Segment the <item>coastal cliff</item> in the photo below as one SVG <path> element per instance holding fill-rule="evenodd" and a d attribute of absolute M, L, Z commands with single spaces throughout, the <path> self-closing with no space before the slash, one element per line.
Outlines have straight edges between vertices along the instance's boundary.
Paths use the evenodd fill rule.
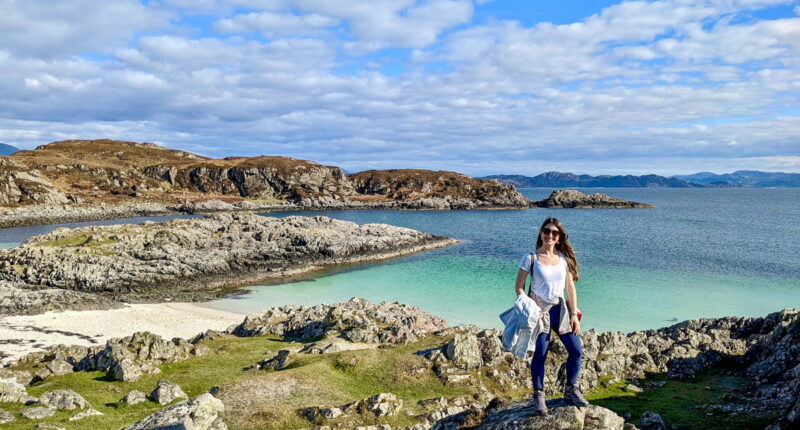
<path fill-rule="evenodd" d="M 594 406 L 578 410 L 557 398 L 566 377 L 561 366 L 567 353 L 559 343 L 553 344 L 545 378 L 550 415 L 534 416 L 525 395 L 530 393 L 529 363 L 502 351 L 499 332 L 470 326 L 448 327 L 444 320 L 414 307 L 396 303 L 375 304 L 356 298 L 334 305 L 273 307 L 222 332 L 206 331 L 191 339 L 164 339 L 149 333 L 138 333 L 94 347 L 59 346 L 24 357 L 10 368 L 0 369 L 0 406 L 11 420 L 9 429 L 22 428 L 31 421 L 16 416 L 46 413 L 38 421 L 61 426 L 82 412 L 80 425 L 108 428 L 151 428 L 188 420 L 204 423 L 193 428 L 256 428 L 375 429 L 560 428 L 600 430 L 690 428 L 718 429 L 745 428 L 793 429 L 798 425 L 800 313 L 789 309 L 760 318 L 729 317 L 686 321 L 663 329 L 626 333 L 583 333 L 584 352 L 580 382 Z M 87 409 L 103 414 L 85 418 Z"/>
<path fill-rule="evenodd" d="M 48 300 L 59 290 L 73 291 L 66 303 L 83 302 L 87 308 L 92 302 L 103 306 L 108 301 L 90 297 L 99 296 L 116 301 L 143 302 L 172 300 L 195 301 L 207 300 L 229 294 L 238 286 L 266 279 L 286 277 L 330 266 L 383 259 L 453 244 L 456 240 L 384 224 L 359 224 L 322 217 L 266 217 L 247 212 L 240 212 L 164 222 L 147 222 L 137 225 L 94 226 L 75 229 L 62 228 L 45 235 L 32 237 L 19 247 L 0 251 L 0 280 L 7 281 L 0 290 L 6 296 L 28 297 L 30 301 L 10 300 L 0 302 L 0 310 L 7 314 L 41 312 L 50 308 L 55 300 Z M 82 294 L 85 300 L 77 300 Z"/>
<path fill-rule="evenodd" d="M 0 178 L 8 178 L 4 187 L 0 188 L 0 205 L 7 205 L 0 217 L 0 227 L 16 226 L 79 220 L 93 220 L 140 214 L 157 215 L 182 212 L 185 207 L 213 200 L 229 205 L 225 210 L 242 210 L 238 205 L 265 210 L 350 209 L 434 209 L 527 208 L 531 203 L 512 187 L 495 181 L 475 179 L 458 173 L 415 170 L 371 171 L 347 175 L 338 167 L 278 156 L 210 158 L 182 151 L 168 149 L 154 144 L 105 140 L 72 140 L 55 142 L 30 150 L 19 151 L 8 157 L 0 157 Z M 43 205 L 45 210 L 25 211 L 32 205 Z M 216 211 L 209 206 L 206 211 Z"/>

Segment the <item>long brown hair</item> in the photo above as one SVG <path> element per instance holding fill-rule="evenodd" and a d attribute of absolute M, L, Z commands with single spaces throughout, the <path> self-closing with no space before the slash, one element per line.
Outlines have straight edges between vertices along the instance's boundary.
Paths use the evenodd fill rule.
<path fill-rule="evenodd" d="M 560 236 L 555 246 L 555 249 L 563 254 L 567 261 L 569 271 L 572 273 L 574 282 L 579 280 L 579 267 L 574 250 L 569 241 L 569 236 L 567 232 L 560 221 L 556 218 L 551 217 L 546 219 L 542 224 L 540 228 L 537 232 L 536 249 L 538 250 L 543 244 L 541 232 L 547 224 L 554 224 L 560 232 Z"/>

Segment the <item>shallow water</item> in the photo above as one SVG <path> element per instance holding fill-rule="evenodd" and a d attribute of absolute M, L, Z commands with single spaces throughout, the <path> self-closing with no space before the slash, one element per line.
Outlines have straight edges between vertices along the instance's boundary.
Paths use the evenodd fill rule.
<path fill-rule="evenodd" d="M 312 274 L 291 282 L 248 287 L 249 293 L 211 302 L 214 307 L 243 312 L 257 312 L 276 305 L 331 303 L 359 296 L 375 301 L 397 301 L 412 304 L 446 318 L 451 324 L 470 323 L 485 327 L 500 327 L 497 315 L 514 302 L 513 284 L 520 257 L 533 248 L 535 232 L 545 217 L 558 216 L 567 228 L 581 264 L 581 281 L 577 283 L 580 307 L 584 313 L 584 328 L 627 331 L 665 326 L 679 320 L 730 315 L 759 316 L 788 307 L 800 307 L 800 201 L 800 189 L 588 189 L 584 192 L 604 192 L 617 197 L 655 204 L 658 208 L 645 210 L 549 210 L 545 209 L 466 211 L 330 211 L 310 213 L 286 212 L 267 216 L 324 215 L 360 223 L 383 222 L 456 238 L 462 242 L 455 246 L 376 263 L 337 268 Z M 0 230 L 0 245 L 15 246 L 30 235 L 47 233 L 60 226 L 42 226 Z M 62 226 L 140 222 L 146 219 L 161 220 L 176 217 L 150 217 L 146 218 L 67 224 Z M 522 189 L 529 198 L 540 199 L 550 193 L 551 189 Z"/>
<path fill-rule="evenodd" d="M 679 320 L 730 315 L 759 316 L 788 307 L 800 307 L 800 189 L 591 189 L 584 192 L 605 192 L 617 197 L 656 204 L 656 210 L 546 210 L 414 212 L 406 211 L 327 211 L 319 214 L 357 222 L 384 222 L 461 239 L 460 245 L 379 263 L 337 269 L 289 283 L 250 287 L 249 294 L 212 302 L 212 306 L 251 313 L 273 305 L 331 303 L 359 296 L 375 301 L 388 300 L 413 304 L 446 318 L 451 324 L 470 323 L 485 327 L 501 327 L 497 315 L 514 302 L 513 284 L 520 257 L 534 246 L 534 232 L 547 216 L 558 216 L 567 228 L 581 264 L 581 281 L 577 283 L 584 328 L 627 331 L 665 326 Z M 521 191 L 533 200 L 545 197 L 550 189 L 525 189 Z M 273 216 L 297 215 L 293 213 L 269 214 Z"/>

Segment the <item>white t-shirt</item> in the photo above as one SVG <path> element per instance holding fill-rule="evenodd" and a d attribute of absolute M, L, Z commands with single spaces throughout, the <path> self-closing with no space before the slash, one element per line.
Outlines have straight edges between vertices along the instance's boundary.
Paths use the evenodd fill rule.
<path fill-rule="evenodd" d="M 534 258 L 533 288 L 533 292 L 541 299 L 550 303 L 558 303 L 560 298 L 564 298 L 565 287 L 568 268 L 567 262 L 562 253 L 559 253 L 559 260 L 557 264 L 552 266 L 545 265 L 540 263 L 535 253 L 526 253 L 523 257 L 520 263 L 520 269 L 530 272 L 531 262 L 531 258 Z"/>

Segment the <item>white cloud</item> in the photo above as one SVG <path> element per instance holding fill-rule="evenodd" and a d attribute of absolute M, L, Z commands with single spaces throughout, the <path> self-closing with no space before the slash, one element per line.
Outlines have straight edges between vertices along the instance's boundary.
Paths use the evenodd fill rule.
<path fill-rule="evenodd" d="M 232 18 L 219 20 L 213 25 L 216 31 L 222 33 L 247 33 L 257 31 L 269 37 L 292 35 L 320 35 L 322 29 L 337 25 L 339 21 L 327 16 L 316 14 L 295 15 L 288 13 L 262 12 L 254 12 L 238 15 Z"/>
<path fill-rule="evenodd" d="M 264 1 L 250 0 L 193 2 L 166 0 L 160 3 L 117 2 L 133 11 L 134 23 L 109 32 L 105 41 L 92 36 L 59 53 L 49 33 L 39 40 L 0 42 L 0 140 L 27 148 L 55 139 L 105 137 L 158 142 L 215 156 L 275 154 L 305 158 L 355 169 L 371 167 L 415 167 L 458 170 L 479 174 L 498 173 L 511 164 L 524 174 L 556 169 L 600 174 L 600 169 L 667 169 L 660 160 L 670 160 L 671 166 L 710 163 L 716 171 L 731 166 L 768 169 L 778 164 L 797 170 L 799 116 L 792 114 L 800 87 L 799 18 L 757 19 L 744 9 L 761 7 L 765 2 L 687 1 L 628 2 L 610 7 L 581 21 L 566 25 L 540 24 L 528 26 L 510 20 L 469 26 L 474 6 L 466 1 L 380 0 L 368 3 L 307 0 Z M 25 22 L 36 22 L 37 28 L 68 19 L 15 3 L 12 11 Z M 216 13 L 203 24 L 177 20 L 162 30 L 164 16 L 176 16 L 181 13 Z M 116 16 L 113 10 L 89 11 L 86 23 L 72 15 L 76 27 L 97 25 L 95 16 Z M 383 67 L 398 63 L 406 69 L 398 73 L 382 72 Z M 108 54 L 101 59 L 73 54 L 87 51 Z"/>
<path fill-rule="evenodd" d="M 99 2 L 91 0 L 53 1 L 41 0 L 0 0 L 0 49 L 24 56 L 60 57 L 89 52 L 106 53 L 129 41 L 136 32 L 162 27 L 167 24 L 168 15 L 164 12 L 143 6 L 140 2 L 133 0 L 116 0 Z"/>

